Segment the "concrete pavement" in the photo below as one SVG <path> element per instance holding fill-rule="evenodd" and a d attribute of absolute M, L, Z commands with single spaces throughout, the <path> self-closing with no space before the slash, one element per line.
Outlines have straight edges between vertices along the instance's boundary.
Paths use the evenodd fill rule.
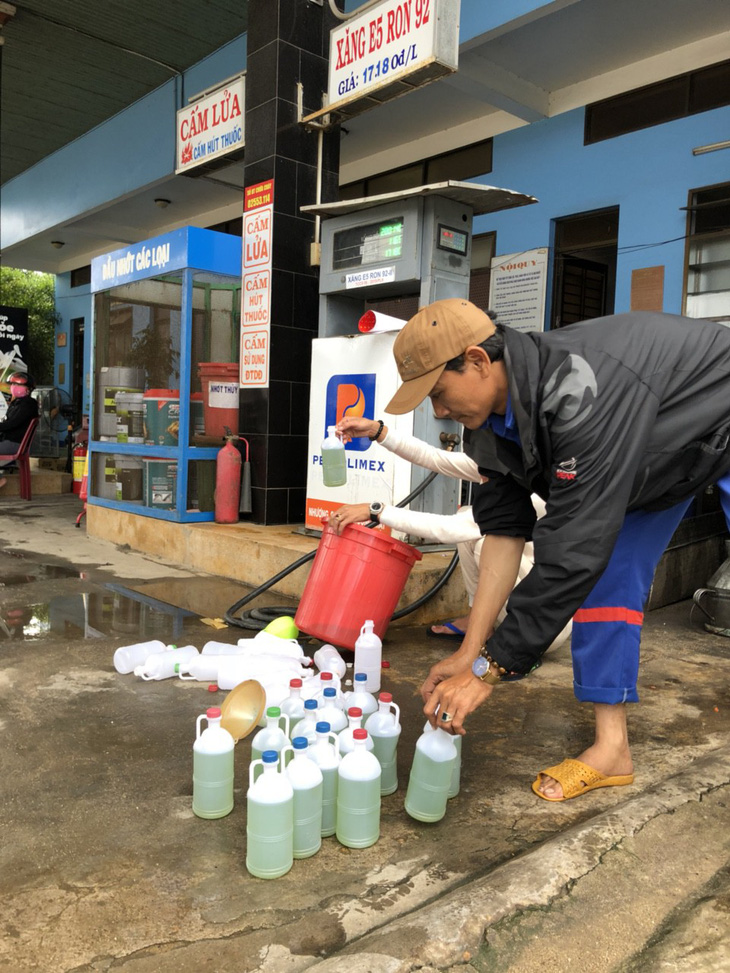
<path fill-rule="evenodd" d="M 652 612 L 645 627 L 639 705 L 630 711 L 636 783 L 628 788 L 600 790 L 560 805 L 541 802 L 528 787 L 536 771 L 580 751 L 590 739 L 591 713 L 573 699 L 568 648 L 553 653 L 529 679 L 500 687 L 472 721 L 464 745 L 462 788 L 439 825 L 422 825 L 405 815 L 403 799 L 413 748 L 423 722 L 417 690 L 425 672 L 450 646 L 423 638 L 422 628 L 392 628 L 384 650 L 392 666 L 385 685 L 402 707 L 403 732 L 399 748 L 400 791 L 383 800 L 380 842 L 368 850 L 351 851 L 326 838 L 321 852 L 273 883 L 252 879 L 245 870 L 245 782 L 250 739 L 236 746 L 236 808 L 220 821 L 200 821 L 190 811 L 195 716 L 224 697 L 197 683 L 147 682 L 115 673 L 110 661 L 116 645 L 135 640 L 134 625 L 166 639 L 176 630 L 199 648 L 210 636 L 234 642 L 240 631 L 214 632 L 188 611 L 217 615 L 241 595 L 241 586 L 178 569 L 103 541 L 92 541 L 72 525 L 78 506 L 72 499 L 0 502 L 0 730 L 1 736 L 0 969 L 51 972 L 122 970 L 126 973 L 213 971 L 400 973 L 413 970 L 516 971 L 579 968 L 584 971 L 716 971 L 730 968 L 728 931 L 730 820 L 730 641 L 706 633 L 686 603 Z"/>

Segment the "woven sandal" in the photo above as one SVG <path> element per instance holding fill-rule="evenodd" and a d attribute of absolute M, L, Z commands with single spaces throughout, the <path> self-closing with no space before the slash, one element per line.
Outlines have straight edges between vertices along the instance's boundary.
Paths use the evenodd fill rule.
<path fill-rule="evenodd" d="M 576 759 L 567 758 L 557 765 L 540 772 L 532 785 L 533 792 L 546 801 L 559 802 L 570 799 L 597 788 L 612 786 L 625 786 L 633 783 L 634 775 L 607 776 Z M 550 776 L 561 784 L 563 791 L 563 797 L 548 797 L 539 790 L 542 775 Z"/>

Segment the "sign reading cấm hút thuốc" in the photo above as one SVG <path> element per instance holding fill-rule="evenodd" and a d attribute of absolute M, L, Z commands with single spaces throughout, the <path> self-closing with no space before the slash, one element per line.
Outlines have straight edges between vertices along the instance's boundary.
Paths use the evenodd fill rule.
<path fill-rule="evenodd" d="M 177 112 L 176 121 L 176 174 L 190 170 L 213 159 L 244 147 L 244 130 L 245 78 L 241 76 Z"/>

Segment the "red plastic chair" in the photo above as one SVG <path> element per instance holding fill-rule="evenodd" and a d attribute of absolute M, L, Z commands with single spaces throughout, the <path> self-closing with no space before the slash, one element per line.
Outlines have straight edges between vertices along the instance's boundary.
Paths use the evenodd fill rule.
<path fill-rule="evenodd" d="M 20 474 L 20 498 L 31 501 L 31 481 L 29 457 L 30 448 L 39 422 L 39 418 L 34 418 L 30 422 L 15 455 L 4 455 L 0 458 L 8 463 L 13 461 L 17 462 Z M 0 466 L 0 474 L 2 469 Z"/>

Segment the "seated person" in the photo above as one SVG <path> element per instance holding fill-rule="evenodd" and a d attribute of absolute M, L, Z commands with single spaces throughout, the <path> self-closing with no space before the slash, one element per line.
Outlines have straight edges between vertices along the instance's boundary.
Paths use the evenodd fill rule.
<path fill-rule="evenodd" d="M 37 401 L 30 396 L 35 386 L 31 376 L 22 372 L 15 372 L 10 377 L 9 381 L 11 393 L 11 401 L 4 418 L 0 423 L 0 467 L 6 465 L 9 460 L 3 461 L 3 456 L 15 456 L 31 421 L 39 416 Z M 7 483 L 6 477 L 0 477 L 0 489 Z"/>

